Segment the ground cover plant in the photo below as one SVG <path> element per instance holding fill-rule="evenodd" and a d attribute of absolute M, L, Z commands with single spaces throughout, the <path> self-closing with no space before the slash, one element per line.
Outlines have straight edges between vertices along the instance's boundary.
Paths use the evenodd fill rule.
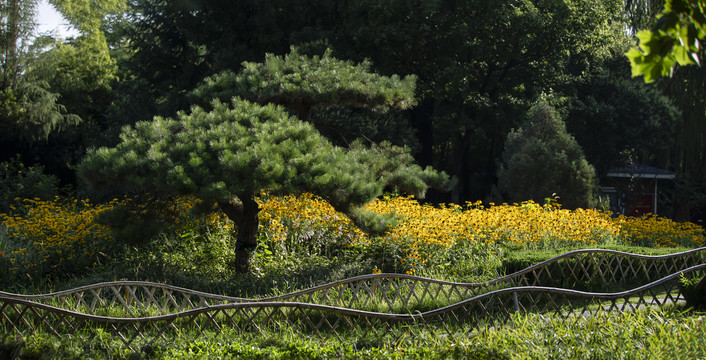
<path fill-rule="evenodd" d="M 368 205 L 370 211 L 395 214 L 399 225 L 382 236 L 372 237 L 358 230 L 348 218 L 314 195 L 273 196 L 264 192 L 259 194 L 260 218 L 259 246 L 253 255 L 251 273 L 244 274 L 234 271 L 233 223 L 221 215 L 198 216 L 193 198 L 161 199 L 162 214 L 145 218 L 158 223 L 161 232 L 149 238 L 136 239 L 137 231 L 127 235 L 124 228 L 108 226 L 127 212 L 150 212 L 125 198 L 100 204 L 74 199 L 24 200 L 24 206 L 2 216 L 0 263 L 9 270 L 0 275 L 2 291 L 37 293 L 111 280 L 150 280 L 204 291 L 235 296 L 259 296 L 276 295 L 357 275 L 384 272 L 408 273 L 437 279 L 469 282 L 488 280 L 572 249 L 601 247 L 648 254 L 666 254 L 704 245 L 704 229 L 694 224 L 676 222 L 656 216 L 640 218 L 613 217 L 608 212 L 580 209 L 570 211 L 552 203 L 436 205 L 421 203 L 411 197 L 388 195 Z M 156 358 L 211 357 L 274 358 L 369 358 L 494 358 L 542 358 L 554 356 L 583 356 L 589 352 L 597 358 L 658 358 L 681 342 L 696 349 L 704 347 L 693 334 L 704 329 L 703 313 L 674 308 L 660 311 L 617 315 L 607 321 L 564 322 L 530 314 L 519 316 L 506 326 L 481 328 L 465 341 L 457 341 L 420 330 L 385 338 L 373 337 L 321 340 L 296 335 L 266 334 L 249 340 L 228 338 L 227 334 L 204 338 L 188 331 L 168 346 L 148 347 L 131 351 L 106 334 L 97 334 L 90 343 L 60 340 L 41 333 L 25 338 L 3 337 L 3 354 L 22 354 L 25 359 L 47 353 L 54 357 L 127 357 L 136 355 Z"/>
<path fill-rule="evenodd" d="M 22 338 L 5 336 L 0 347 L 0 354 L 28 359 L 41 358 L 115 358 L 200 359 L 223 358 L 262 359 L 322 359 L 333 358 L 356 359 L 362 358 L 381 359 L 536 359 L 559 358 L 630 359 L 702 358 L 706 341 L 700 333 L 706 326 L 705 314 L 683 312 L 676 309 L 643 309 L 632 313 L 619 313 L 569 320 L 537 314 L 516 314 L 503 326 L 484 326 L 471 330 L 464 325 L 451 325 L 437 329 L 412 325 L 375 333 L 371 333 L 362 327 L 354 329 L 347 335 L 324 337 L 283 329 L 244 334 L 233 329 L 223 329 L 218 333 L 195 330 L 182 331 L 177 339 L 148 345 L 138 342 L 133 343 L 137 350 L 127 349 L 119 339 L 101 330 L 87 330 L 94 333 L 89 340 L 67 340 L 59 341 L 48 334 L 40 333 Z M 449 336 L 447 332 L 462 332 L 464 337 Z"/>

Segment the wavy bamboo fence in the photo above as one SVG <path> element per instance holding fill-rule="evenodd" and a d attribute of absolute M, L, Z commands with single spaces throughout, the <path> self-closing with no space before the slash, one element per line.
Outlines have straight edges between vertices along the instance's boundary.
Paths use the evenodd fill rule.
<path fill-rule="evenodd" d="M 570 252 L 501 278 L 482 283 L 463 283 L 447 282 L 400 274 L 376 274 L 360 276 L 280 296 L 250 299 L 215 295 L 157 283 L 124 281 L 102 283 L 49 294 L 23 295 L 0 292 L 0 328 L 4 334 L 24 335 L 39 331 L 59 337 L 92 337 L 99 331 L 106 331 L 119 337 L 131 349 L 137 342 L 149 344 L 172 339 L 185 329 L 200 331 L 207 336 L 227 329 L 243 334 L 285 329 L 312 334 L 323 339 L 331 336 L 338 337 L 352 331 L 380 335 L 397 326 L 421 327 L 453 336 L 462 336 L 480 324 L 504 323 L 514 312 L 535 312 L 564 318 L 568 320 L 618 311 L 632 311 L 641 307 L 673 304 L 684 300 L 678 285 L 680 276 L 703 277 L 706 273 L 706 248 L 662 256 L 646 256 L 608 250 L 582 250 Z"/>

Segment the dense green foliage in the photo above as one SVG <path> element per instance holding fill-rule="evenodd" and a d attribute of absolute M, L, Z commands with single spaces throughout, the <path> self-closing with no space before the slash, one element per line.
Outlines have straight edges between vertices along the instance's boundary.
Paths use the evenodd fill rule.
<path fill-rule="evenodd" d="M 157 111 L 165 114 L 188 107 L 186 97 L 176 89 L 191 89 L 198 81 L 196 73 L 209 75 L 226 70 L 236 71 L 242 61 L 261 61 L 264 53 L 283 54 L 294 44 L 302 53 L 319 54 L 328 46 L 336 58 L 357 60 L 370 59 L 375 70 L 383 74 L 417 75 L 419 105 L 407 113 L 407 126 L 415 129 L 418 140 L 416 159 L 425 165 L 432 165 L 457 176 L 460 180 L 454 196 L 460 201 L 486 198 L 495 180 L 496 161 L 502 151 L 502 143 L 510 129 L 517 126 L 516 119 L 544 92 L 570 90 L 572 81 L 591 75 L 613 52 L 614 43 L 621 42 L 620 1 L 509 1 L 488 3 L 484 1 L 415 1 L 336 3 L 312 0 L 294 4 L 284 1 L 237 2 L 226 6 L 220 1 L 203 1 L 198 4 L 174 4 L 157 0 L 138 2 L 132 11 L 145 17 L 136 19 L 128 33 L 135 56 L 128 65 L 148 84 L 140 89 L 148 97 L 154 97 Z M 155 28 L 154 23 L 165 24 Z"/>
<path fill-rule="evenodd" d="M 677 181 L 677 198 L 675 202 L 675 218 L 682 219 L 706 219 L 706 212 L 704 208 L 706 204 L 706 153 L 706 123 L 703 119 L 706 112 L 706 99 L 703 95 L 703 90 L 706 85 L 706 66 L 688 66 L 676 69 L 672 78 L 663 79 L 659 81 L 660 88 L 673 102 L 681 112 L 681 122 L 677 123 L 675 142 L 669 150 L 673 158 L 672 163 L 676 171 L 680 175 Z M 702 48 L 701 53 L 705 53 Z"/>
<path fill-rule="evenodd" d="M 3 41 L 3 53 L 15 60 L 4 62 L 9 64 L 3 73 L 7 74 L 0 93 L 0 145 L 3 149 L 0 160 L 7 160 L 19 153 L 28 164 L 40 164 L 50 173 L 59 177 L 63 185 L 77 186 L 74 166 L 82 157 L 87 147 L 96 146 L 112 141 L 108 113 L 114 99 L 112 86 L 115 81 L 116 63 L 110 56 L 105 34 L 101 25 L 106 14 L 123 11 L 125 5 L 123 0 L 105 1 L 98 5 L 83 1 L 61 0 L 51 2 L 80 33 L 76 38 L 62 39 L 51 33 L 37 34 L 33 27 L 37 1 L 18 0 L 7 3 L 9 7 L 19 7 L 27 14 L 25 18 L 8 16 L 3 7 L 3 19 L 13 22 L 27 18 L 26 31 L 15 33 L 15 41 Z M 12 34 L 3 32 L 3 36 Z"/>
<path fill-rule="evenodd" d="M 670 161 L 673 156 L 670 149 L 674 147 L 674 141 L 681 118 L 681 112 L 659 89 L 611 72 L 586 83 L 577 85 L 576 91 L 577 97 L 571 100 L 565 115 L 566 126 L 569 133 L 573 134 L 585 153 L 587 159 L 596 169 L 598 176 L 604 176 L 612 166 L 637 160 L 654 163 L 665 163 Z"/>
<path fill-rule="evenodd" d="M 336 145 L 347 146 L 359 138 L 409 147 L 416 161 L 448 172 L 459 180 L 451 193 L 432 192 L 432 198 L 441 201 L 508 201 L 497 197 L 498 166 L 507 135 L 521 124 L 522 116 L 539 99 L 547 99 L 559 111 L 602 182 L 608 168 L 622 164 L 625 159 L 677 172 L 675 195 L 659 207 L 681 219 L 701 219 L 704 156 L 703 135 L 702 67 L 682 67 L 650 89 L 628 80 L 631 65 L 623 54 L 637 43 L 629 32 L 673 22 L 672 14 L 656 19 L 665 2 L 656 0 L 507 0 L 492 2 L 473 0 L 362 1 L 348 3 L 308 0 L 293 3 L 281 0 L 223 2 L 219 0 L 193 2 L 156 0 L 108 1 L 86 8 L 86 1 L 60 0 L 51 2 L 81 34 L 75 39 L 44 39 L 31 50 L 26 36 L 5 66 L 32 71 L 16 72 L 33 89 L 43 89 L 44 95 L 34 92 L 33 108 L 21 105 L 28 102 L 19 87 L 3 92 L 6 114 L 18 120 L 5 123 L 5 160 L 19 153 L 27 164 L 39 163 L 66 184 L 78 185 L 73 169 L 88 148 L 116 145 L 121 126 L 159 116 L 172 117 L 179 111 L 188 111 L 194 102 L 208 108 L 212 96 L 229 102 L 234 95 L 259 103 L 279 102 L 310 122 Z M 669 1 L 673 14 L 689 8 L 694 1 Z M 20 0 L 27 18 L 35 2 Z M 366 110 L 339 106 L 365 104 Z M 23 23 L 25 34 L 31 33 L 31 23 Z M 380 112 L 382 104 L 399 110 Z M 412 95 L 412 78 L 416 78 L 416 94 Z M 31 144 L 18 139 L 43 139 Z M 595 146 L 609 138 L 605 147 Z"/>
<path fill-rule="evenodd" d="M 59 180 L 54 176 L 45 174 L 43 169 L 40 165 L 27 167 L 17 158 L 4 162 L 0 162 L 0 213 L 13 213 L 13 208 L 19 208 L 21 204 L 21 199 L 32 198 L 36 198 L 44 200 L 48 200 L 52 199 L 59 194 Z"/>
<path fill-rule="evenodd" d="M 66 113 L 66 108 L 59 101 L 59 95 L 51 90 L 47 82 L 30 71 L 36 55 L 31 39 L 33 30 L 35 25 L 34 21 L 36 0 L 13 0 L 4 2 L 0 6 L 1 21 L 0 45 L 0 145 L 10 150 L 8 154 L 4 154 L 0 160 L 7 160 L 17 149 L 17 143 L 31 143 L 40 140 L 46 140 L 50 133 L 78 123 L 80 119 L 74 115 Z"/>
<path fill-rule="evenodd" d="M 570 209 L 594 207 L 596 202 L 596 189 L 595 170 L 586 160 L 581 148 L 572 136 L 567 133 L 565 124 L 554 109 L 548 103 L 542 102 L 532 107 L 527 114 L 527 118 L 519 129 L 511 131 L 505 143 L 501 166 L 498 172 L 499 180 L 499 190 L 508 194 L 511 201 L 520 202 L 528 198 L 541 204 L 545 199 L 558 196 L 564 206 Z"/>
<path fill-rule="evenodd" d="M 150 122 L 140 122 L 133 128 L 125 128 L 121 136 L 122 141 L 116 148 L 102 148 L 90 153 L 79 169 L 81 175 L 99 189 L 115 184 L 128 190 L 139 189 L 147 192 L 180 195 L 193 194 L 210 203 L 227 202 L 239 194 L 254 195 L 265 189 L 274 193 L 297 193 L 305 191 L 319 192 L 338 209 L 346 212 L 351 206 L 364 204 L 381 195 L 385 185 L 392 184 L 398 190 L 422 195 L 427 186 L 423 179 L 434 179 L 435 175 L 430 169 L 423 173 L 420 167 L 406 167 L 412 159 L 403 150 L 383 146 L 370 149 L 360 146 L 348 150 L 333 146 L 310 125 L 290 116 L 281 108 L 272 105 L 262 106 L 240 99 L 234 99 L 231 105 L 214 101 L 211 112 L 195 107 L 190 114 L 180 113 L 175 119 L 158 117 Z M 418 172 L 426 177 L 412 176 Z"/>
<path fill-rule="evenodd" d="M 678 219 L 705 219 L 704 204 L 706 204 L 706 184 L 703 180 L 706 175 L 706 125 L 703 120 L 706 109 L 706 99 L 703 95 L 704 82 L 706 78 L 706 68 L 702 66 L 674 66 L 670 77 L 662 77 L 651 86 L 663 94 L 681 111 L 680 121 L 676 123 L 676 139 L 665 153 L 669 155 L 669 159 L 658 160 L 666 164 L 665 168 L 673 167 L 679 175 L 676 181 L 676 191 L 674 205 L 674 217 Z M 660 13 L 664 10 L 665 0 L 638 0 L 640 1 L 629 1 L 635 11 L 630 11 L 630 23 L 634 32 L 655 27 L 658 23 Z M 703 59 L 704 51 L 703 46 L 700 46 L 698 57 Z M 642 78 L 638 81 L 644 82 Z"/>
<path fill-rule="evenodd" d="M 0 100 L 3 106 L 0 122 L 0 129 L 2 133 L 1 141 L 12 146 L 17 143 L 25 143 L 46 140 L 51 133 L 79 123 L 80 119 L 75 115 L 66 113 L 65 107 L 58 103 L 58 95 L 49 91 L 46 82 L 29 79 L 25 79 L 3 90 Z"/>
<path fill-rule="evenodd" d="M 651 30 L 643 30 L 637 33 L 640 42 L 639 49 L 632 49 L 625 55 L 630 59 L 633 76 L 644 76 L 644 82 L 652 82 L 663 76 L 671 76 L 676 65 L 700 65 L 699 55 L 706 32 L 706 3 L 702 0 L 665 0 L 664 9 L 658 16 L 658 20 Z"/>

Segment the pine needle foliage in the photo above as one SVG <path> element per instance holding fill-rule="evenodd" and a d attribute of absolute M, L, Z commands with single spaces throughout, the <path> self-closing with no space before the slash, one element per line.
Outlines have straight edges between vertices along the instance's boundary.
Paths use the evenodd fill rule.
<path fill-rule="evenodd" d="M 334 107 L 347 106 L 384 109 L 385 108 L 409 109 L 416 104 L 414 93 L 416 85 L 416 77 L 412 75 L 401 78 L 397 75 L 384 76 L 370 72 L 371 64 L 368 60 L 358 64 L 332 57 L 330 48 L 321 56 L 310 57 L 300 53 L 296 48 L 292 47 L 289 54 L 282 56 L 267 53 L 263 63 L 244 62 L 242 70 L 237 74 L 229 70 L 214 75 L 206 79 L 203 84 L 192 91 L 190 95 L 195 102 L 204 105 L 215 98 L 225 102 L 237 96 L 262 104 L 273 103 L 297 109 L 302 120 L 308 120 L 310 109 L 317 107 Z"/>
<path fill-rule="evenodd" d="M 261 189 L 268 189 L 275 193 L 292 193 L 307 189 L 325 193 L 334 206 L 345 209 L 348 203 L 365 203 L 381 193 L 382 185 L 374 180 L 373 174 L 344 150 L 333 146 L 310 125 L 290 116 L 280 107 L 272 105 L 261 106 L 244 100 L 235 100 L 232 107 L 224 103 L 214 102 L 212 112 L 195 106 L 190 114 L 182 112 L 175 119 L 158 117 L 148 122 L 140 122 L 123 130 L 120 144 L 113 148 L 103 148 L 90 152 L 79 168 L 81 175 L 97 187 L 119 184 L 128 189 L 138 189 L 154 193 L 193 194 L 208 202 L 227 202 L 236 194 L 256 194 Z"/>

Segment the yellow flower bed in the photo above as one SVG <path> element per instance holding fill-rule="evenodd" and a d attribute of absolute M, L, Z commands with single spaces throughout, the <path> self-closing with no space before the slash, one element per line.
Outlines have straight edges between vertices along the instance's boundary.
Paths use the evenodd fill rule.
<path fill-rule="evenodd" d="M 648 216 L 638 218 L 634 217 L 619 216 L 614 220 L 620 227 L 622 237 L 629 239 L 631 243 L 646 246 L 666 247 L 683 246 L 704 246 L 706 242 L 703 228 L 693 223 L 687 222 L 682 223 L 659 217 L 650 213 Z"/>
<path fill-rule="evenodd" d="M 357 228 L 353 224 L 347 216 L 335 210 L 330 204 L 319 197 L 306 193 L 299 196 L 276 196 L 271 197 L 264 193 L 258 200 L 260 204 L 260 212 L 259 217 L 262 235 L 267 240 L 276 242 L 289 240 L 294 242 L 321 241 L 333 241 L 350 243 L 366 238 L 365 234 Z"/>
<path fill-rule="evenodd" d="M 609 213 L 593 210 L 580 209 L 571 211 L 551 206 L 541 206 L 533 202 L 511 205 L 504 204 L 485 208 L 479 203 L 467 203 L 465 208 L 458 205 L 445 205 L 435 206 L 420 204 L 411 197 L 395 197 L 376 201 L 367 206 L 370 210 L 380 213 L 393 212 L 402 217 L 401 224 L 390 232 L 401 237 L 410 238 L 425 244 L 452 245 L 460 238 L 489 243 L 512 243 L 530 245 L 545 242 L 559 242 L 579 244 L 611 243 L 620 233 L 620 227 L 611 218 Z"/>
<path fill-rule="evenodd" d="M 105 247 L 110 242 L 110 230 L 106 227 L 98 224 L 93 220 L 100 213 L 116 205 L 117 200 L 103 205 L 93 205 L 87 200 L 70 199 L 63 201 L 57 197 L 54 201 L 44 201 L 37 199 L 24 199 L 25 215 L 10 216 L 5 214 L 0 214 L 1 223 L 6 229 L 8 239 L 13 238 L 15 242 L 23 242 L 26 246 L 9 252 L 11 264 L 10 271 L 14 273 L 31 270 L 36 267 L 41 268 L 43 272 L 49 272 L 53 269 L 60 271 L 66 270 L 62 265 L 72 264 L 82 266 L 89 264 L 94 264 L 100 252 L 104 251 Z"/>
<path fill-rule="evenodd" d="M 553 205 L 541 206 L 531 201 L 519 204 L 507 204 L 484 207 L 479 202 L 466 204 L 465 208 L 458 205 L 445 205 L 435 206 L 420 204 L 411 197 L 395 197 L 375 201 L 368 205 L 368 209 L 380 213 L 394 212 L 403 218 L 399 226 L 392 230 L 389 234 L 412 239 L 424 244 L 453 245 L 457 239 L 468 239 L 488 243 L 512 243 L 530 246 L 537 244 L 572 245 L 586 245 L 616 243 L 635 244 L 664 247 L 683 246 L 702 246 L 706 241 L 703 228 L 692 223 L 678 223 L 669 219 L 653 216 L 639 218 L 620 216 L 614 218 L 610 212 L 588 209 L 566 210 Z"/>
<path fill-rule="evenodd" d="M 15 274 L 22 274 L 30 272 L 38 272 L 45 276 L 81 270 L 87 268 L 94 267 L 109 258 L 108 249 L 113 243 L 111 229 L 107 226 L 99 224 L 95 219 L 102 213 L 120 206 L 131 206 L 131 200 L 127 198 L 120 200 L 116 199 L 104 204 L 92 204 L 89 199 L 82 200 L 70 198 L 66 199 L 57 197 L 50 202 L 37 199 L 23 199 L 24 207 L 14 215 L 0 214 L 0 222 L 5 231 L 6 242 L 16 244 L 24 244 L 7 251 L 8 244 L 0 244 L 0 255 L 10 259 L 10 271 Z M 165 217 L 170 218 L 173 223 L 171 229 L 182 233 L 191 231 L 202 224 L 222 224 L 219 229 L 232 229 L 232 225 L 227 224 L 218 213 L 197 219 L 191 216 L 190 210 L 196 202 L 196 198 L 184 197 L 166 204 L 162 211 Z"/>
<path fill-rule="evenodd" d="M 613 217 L 610 212 L 588 209 L 567 210 L 554 205 L 540 205 L 533 202 L 484 206 L 480 202 L 468 203 L 464 206 L 442 204 L 434 206 L 420 203 L 410 196 L 388 197 L 374 201 L 367 205 L 367 209 L 379 213 L 395 213 L 400 220 L 398 226 L 390 230 L 383 239 L 371 239 L 356 228 L 348 218 L 334 210 L 330 205 L 320 198 L 310 194 L 291 196 L 262 198 L 260 216 L 263 234 L 271 241 L 294 241 L 303 234 L 310 234 L 317 229 L 332 229 L 338 234 L 345 234 L 352 240 L 368 246 L 373 241 L 397 244 L 401 253 L 397 262 L 410 273 L 418 266 L 424 265 L 435 247 L 451 247 L 459 241 L 490 244 L 514 244 L 514 246 L 533 247 L 557 246 L 574 247 L 613 244 L 634 244 L 665 247 L 674 246 L 700 246 L 706 241 L 702 227 L 689 223 L 677 223 L 668 219 L 656 217 L 640 218 Z"/>
<path fill-rule="evenodd" d="M 507 244 L 530 247 L 557 246 L 585 246 L 615 243 L 665 247 L 678 246 L 700 246 L 706 243 L 703 228 L 691 223 L 679 223 L 655 216 L 639 218 L 613 217 L 608 212 L 580 209 L 571 211 L 552 205 L 542 206 L 532 202 L 484 206 L 479 203 L 468 203 L 464 206 L 443 204 L 436 206 L 421 204 L 412 197 L 385 197 L 368 204 L 367 209 L 380 213 L 395 213 L 399 219 L 399 225 L 391 230 L 382 238 L 372 239 L 355 227 L 346 216 L 335 211 L 327 202 L 311 194 L 278 197 L 261 194 L 260 205 L 261 239 L 276 244 L 300 244 L 309 247 L 310 251 L 319 251 L 327 246 L 389 244 L 398 246 L 399 253 L 397 263 L 412 272 L 416 266 L 423 265 L 434 249 L 451 247 L 459 242 L 481 244 Z M 0 256 L 10 259 L 11 271 L 15 273 L 39 268 L 60 271 L 94 266 L 113 241 L 109 229 L 95 222 L 96 216 L 104 211 L 127 204 L 130 199 L 114 200 L 106 204 L 95 205 L 86 200 L 62 200 L 58 198 L 53 201 L 25 200 L 24 216 L 0 214 L 5 241 L 26 245 L 19 247 L 0 244 Z M 180 234 L 192 232 L 198 233 L 203 225 L 220 234 L 231 234 L 234 226 L 220 213 L 196 219 L 189 212 L 196 202 L 194 198 L 184 197 L 169 203 L 165 211 L 177 225 L 170 228 Z"/>

